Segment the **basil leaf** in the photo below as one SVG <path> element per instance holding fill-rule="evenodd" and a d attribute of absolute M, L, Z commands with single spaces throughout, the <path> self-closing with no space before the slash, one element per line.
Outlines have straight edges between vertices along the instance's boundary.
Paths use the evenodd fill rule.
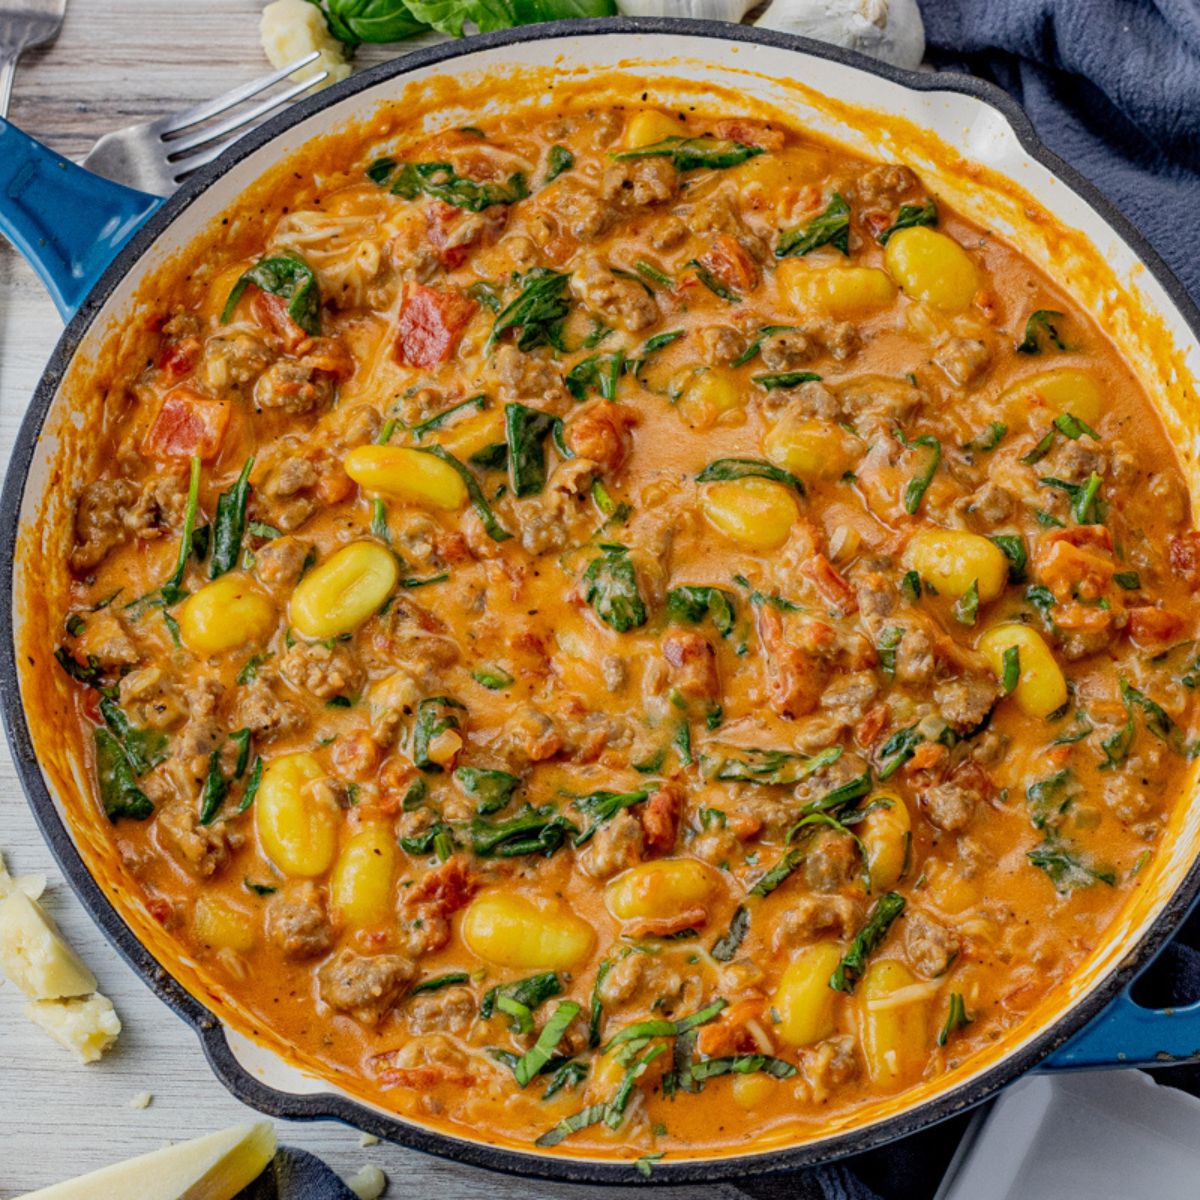
<path fill-rule="evenodd" d="M 223 774 L 221 767 L 221 751 L 217 749 L 210 752 L 207 772 L 200 799 L 199 824 L 208 826 L 216 817 L 228 793 L 228 783 Z"/>
<path fill-rule="evenodd" d="M 1005 649 L 1003 653 L 1003 660 L 1002 688 L 1004 696 L 1010 695 L 1018 686 L 1020 679 L 1020 646 L 1014 645 Z"/>
<path fill-rule="evenodd" d="M 643 790 L 623 793 L 602 790 L 576 797 L 571 804 L 586 817 L 590 819 L 589 825 L 573 839 L 573 846 L 580 847 L 591 839 L 599 828 L 610 820 L 620 811 L 647 800 L 651 794 L 649 790 Z"/>
<path fill-rule="evenodd" d="M 509 206 L 529 196 L 529 190 L 523 171 L 513 172 L 503 184 L 493 181 L 481 182 L 459 175 L 452 164 L 445 162 L 393 163 L 388 170 L 384 165 L 388 160 L 378 160 L 368 168 L 368 178 L 393 194 L 411 201 L 425 195 L 457 208 L 476 213 L 495 205 Z"/>
<path fill-rule="evenodd" d="M 739 905 L 734 911 L 728 929 L 714 945 L 711 950 L 712 957 L 720 962 L 729 962 L 735 957 L 749 929 L 750 919 L 749 909 L 744 905 Z"/>
<path fill-rule="evenodd" d="M 420 442 L 426 433 L 446 426 L 456 414 L 462 413 L 470 409 L 485 410 L 487 402 L 484 394 L 477 394 L 437 413 L 423 421 L 412 426 L 409 431 L 416 442 Z M 385 444 L 390 439 L 381 437 L 379 444 Z"/>
<path fill-rule="evenodd" d="M 973 580 L 966 592 L 962 594 L 956 602 L 953 611 L 955 618 L 958 622 L 968 626 L 974 626 L 977 620 L 979 600 L 978 580 Z"/>
<path fill-rule="evenodd" d="M 914 476 L 907 484 L 904 497 L 904 509 L 910 515 L 916 515 L 926 492 L 941 461 L 942 451 L 940 440 L 932 435 L 925 435 L 909 441 L 899 429 L 893 432 L 903 446 L 908 449 L 923 447 L 929 449 L 931 453 L 925 470 Z"/>
<path fill-rule="evenodd" d="M 100 700 L 99 707 L 102 716 L 126 757 L 135 776 L 144 775 L 168 757 L 168 736 L 157 730 L 144 730 L 132 725 L 115 700 L 105 696 Z"/>
<path fill-rule="evenodd" d="M 551 414 L 516 403 L 509 403 L 505 410 L 505 424 L 508 464 L 513 494 L 519 498 L 538 493 L 544 488 L 547 476 L 544 445 L 546 437 L 551 433 L 558 419 Z"/>
<path fill-rule="evenodd" d="M 741 303 L 741 296 L 723 283 L 697 259 L 690 259 L 686 265 L 694 270 L 697 277 L 704 286 L 720 298 L 730 303 Z"/>
<path fill-rule="evenodd" d="M 971 1019 L 967 1016 L 964 999 L 961 993 L 953 992 L 950 997 L 947 1017 L 937 1038 L 938 1047 L 944 1047 L 953 1033 L 964 1028 L 971 1023 Z"/>
<path fill-rule="evenodd" d="M 452 972 L 423 980 L 412 986 L 408 994 L 412 995 L 424 992 L 433 992 L 448 986 L 469 983 L 470 975 L 465 972 Z"/>
<path fill-rule="evenodd" d="M 582 1009 L 577 1002 L 568 1000 L 560 1003 L 542 1029 L 534 1046 L 517 1061 L 514 1071 L 518 1085 L 524 1087 L 548 1064 L 570 1024 Z"/>
<path fill-rule="evenodd" d="M 1010 583 L 1017 584 L 1024 582 L 1028 563 L 1028 553 L 1023 535 L 1000 534 L 992 536 L 988 539 L 999 548 L 1008 560 L 1008 577 Z"/>
<path fill-rule="evenodd" d="M 800 370 L 787 372 L 760 374 L 752 377 L 753 382 L 767 390 L 784 389 L 798 386 L 803 383 L 821 380 L 822 375 L 809 371 Z"/>
<path fill-rule="evenodd" d="M 1008 431 L 1008 426 L 1001 422 L 993 421 L 984 432 L 977 437 L 965 443 L 961 447 L 962 451 L 985 453 L 992 451 L 998 446 Z"/>
<path fill-rule="evenodd" d="M 499 667 L 482 667 L 472 672 L 472 676 L 476 681 L 489 690 L 496 691 L 502 690 L 512 685 L 516 681 L 511 674 Z"/>
<path fill-rule="evenodd" d="M 793 752 L 769 749 L 734 747 L 718 747 L 718 752 L 702 754 L 701 759 L 701 771 L 706 779 L 757 784 L 771 786 L 793 786 L 837 761 L 843 752 L 841 746 L 831 746 L 810 757 Z"/>

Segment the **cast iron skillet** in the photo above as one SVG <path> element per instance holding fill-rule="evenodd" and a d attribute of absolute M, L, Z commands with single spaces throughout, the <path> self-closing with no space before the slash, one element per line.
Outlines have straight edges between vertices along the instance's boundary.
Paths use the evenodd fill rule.
<path fill-rule="evenodd" d="M 214 1072 L 237 1098 L 269 1115 L 289 1119 L 335 1119 L 407 1146 L 472 1165 L 535 1177 L 584 1183 L 710 1183 L 808 1167 L 880 1146 L 969 1109 L 1034 1067 L 1075 1068 L 1174 1061 L 1200 1055 L 1200 1002 L 1168 1013 L 1136 1008 L 1128 998 L 1129 985 L 1169 940 L 1200 892 L 1200 860 L 1193 861 L 1183 881 L 1115 971 L 1043 1032 L 973 1079 L 950 1091 L 874 1124 L 813 1143 L 724 1158 L 656 1162 L 649 1181 L 634 1172 L 631 1161 L 599 1161 L 511 1151 L 407 1122 L 335 1093 L 299 1095 L 271 1088 L 246 1070 L 235 1057 L 222 1022 L 170 976 L 142 945 L 91 876 L 46 786 L 36 757 L 19 690 L 14 625 L 14 559 L 24 490 L 47 416 L 70 362 L 101 307 L 164 230 L 216 181 L 247 156 L 330 104 L 427 66 L 446 64 L 477 51 L 557 39 L 568 41 L 606 34 L 667 34 L 794 51 L 801 66 L 806 56 L 825 59 L 918 91 L 960 92 L 999 112 L 1026 151 L 1095 209 L 1138 255 L 1182 315 L 1195 338 L 1200 330 L 1200 312 L 1144 238 L 1094 187 L 1040 144 L 1024 112 L 1002 90 L 969 76 L 904 72 L 847 51 L 782 33 L 712 21 L 628 18 L 559 22 L 491 34 L 419 50 L 361 73 L 288 109 L 245 137 L 164 203 L 81 172 L 0 120 L 0 227 L 30 259 L 68 321 L 22 422 L 0 498 L 0 707 L 16 768 L 38 824 L 68 881 L 115 948 L 163 1001 L 195 1029 Z M 58 189 L 49 199 L 39 188 Z"/>

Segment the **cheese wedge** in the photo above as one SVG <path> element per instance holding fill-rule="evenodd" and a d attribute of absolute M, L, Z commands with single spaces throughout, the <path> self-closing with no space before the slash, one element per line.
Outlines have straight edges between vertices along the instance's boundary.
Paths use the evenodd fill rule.
<path fill-rule="evenodd" d="M 98 992 L 88 997 L 59 1000 L 30 1001 L 25 1007 L 25 1015 L 84 1063 L 96 1062 L 114 1044 L 121 1030 L 121 1023 L 110 1000 Z"/>
<path fill-rule="evenodd" d="M 6 898 L 13 890 L 22 890 L 31 900 L 37 900 L 45 890 L 46 884 L 46 878 L 42 875 L 29 875 L 14 877 L 7 870 L 2 854 L 0 854 L 0 899 Z"/>
<path fill-rule="evenodd" d="M 171 1146 L 26 1195 L 21 1200 L 200 1200 L 229 1200 L 261 1174 L 274 1156 L 276 1145 L 274 1128 L 268 1121 L 244 1125 Z"/>
<path fill-rule="evenodd" d="M 50 917 L 22 891 L 14 890 L 0 902 L 0 966 L 11 981 L 31 999 L 42 1000 L 83 996 L 96 991 L 97 980 L 91 971 L 64 940 Z"/>

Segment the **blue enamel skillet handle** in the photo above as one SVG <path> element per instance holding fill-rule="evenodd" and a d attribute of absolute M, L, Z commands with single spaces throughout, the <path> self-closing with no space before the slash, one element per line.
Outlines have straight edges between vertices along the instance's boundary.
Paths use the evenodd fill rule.
<path fill-rule="evenodd" d="M 1131 992 L 1136 983 L 1136 978 L 1095 1018 L 1058 1050 L 1045 1059 L 1038 1069 L 1050 1071 L 1124 1067 L 1159 1067 L 1200 1059 L 1200 1000 L 1176 1008 L 1154 1009 L 1143 1007 L 1132 999 Z M 1200 909 L 1199 898 L 1192 906 L 1189 915 Z"/>
<path fill-rule="evenodd" d="M 149 216 L 164 202 L 161 198 L 127 188 L 78 167 L 0 118 L 0 230 L 28 261 L 47 288 L 63 320 L 69 321 L 116 254 Z"/>
<path fill-rule="evenodd" d="M 114 183 L 74 165 L 0 118 L 0 231 L 12 241 L 42 279 L 65 321 L 72 317 L 111 260 L 148 217 L 163 203 L 162 199 Z M 1098 1017 L 1040 1065 L 1042 1070 L 1071 1070 L 1123 1066 L 1151 1066 L 1200 1057 L 1200 1001 L 1177 1009 L 1146 1010 L 1131 999 L 1129 985 Z"/>

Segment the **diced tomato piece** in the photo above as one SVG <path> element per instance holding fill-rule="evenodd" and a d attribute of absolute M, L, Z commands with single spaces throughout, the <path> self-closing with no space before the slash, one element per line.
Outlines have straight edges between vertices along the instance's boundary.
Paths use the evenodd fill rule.
<path fill-rule="evenodd" d="M 192 372 L 203 344 L 199 338 L 190 336 L 169 342 L 163 346 L 156 363 L 157 368 L 177 381 Z"/>
<path fill-rule="evenodd" d="M 1035 566 L 1037 573 L 1059 602 L 1064 602 L 1073 596 L 1086 601 L 1096 600 L 1104 593 L 1116 570 L 1114 561 L 1105 553 L 1064 540 L 1043 540 L 1035 553 Z"/>
<path fill-rule="evenodd" d="M 699 259 L 700 263 L 725 286 L 736 292 L 752 291 L 759 281 L 759 267 L 741 245 L 731 234 L 718 234 L 711 246 Z"/>
<path fill-rule="evenodd" d="M 294 321 L 287 310 L 289 301 L 285 298 L 254 287 L 250 306 L 253 317 L 260 326 L 274 333 L 283 340 L 286 350 L 293 351 L 310 335 Z"/>
<path fill-rule="evenodd" d="M 948 752 L 945 746 L 935 742 L 922 742 L 915 749 L 911 757 L 905 766 L 906 773 L 935 769 L 947 756 Z"/>
<path fill-rule="evenodd" d="M 855 593 L 848 583 L 823 554 L 818 553 L 805 562 L 801 571 L 814 583 L 821 595 L 844 615 L 852 614 L 857 611 L 858 605 Z"/>
<path fill-rule="evenodd" d="M 231 402 L 204 398 L 191 387 L 181 385 L 168 393 L 145 438 L 143 449 L 147 456 L 158 459 L 189 458 L 195 455 L 206 461 L 212 460 L 219 452 L 231 413 Z"/>
<path fill-rule="evenodd" d="M 1053 616 L 1055 625 L 1062 629 L 1083 633 L 1101 633 L 1111 625 L 1114 614 L 1111 608 L 1106 609 L 1094 604 L 1073 602 L 1059 605 L 1054 609 Z"/>
<path fill-rule="evenodd" d="M 406 907 L 429 903 L 440 916 L 448 916 L 462 908 L 476 891 L 478 884 L 459 858 L 451 857 L 447 862 L 427 873 L 409 892 L 405 899 Z"/>
<path fill-rule="evenodd" d="M 676 842 L 679 822 L 684 800 L 683 792 L 677 785 L 666 783 L 652 794 L 641 811 L 641 818 L 647 847 L 654 852 L 668 853 L 673 849 Z"/>
<path fill-rule="evenodd" d="M 457 291 L 440 291 L 417 284 L 406 295 L 399 314 L 395 347 L 397 360 L 414 367 L 430 368 L 448 360 L 453 353 L 464 329 L 478 306 L 476 302 Z"/>
<path fill-rule="evenodd" d="M 494 205 L 477 214 L 466 214 L 460 209 L 437 201 L 426 212 L 427 238 L 434 248 L 439 263 L 449 271 L 461 267 L 475 248 L 493 241 L 503 228 L 508 218 L 508 208 L 501 205 Z"/>
<path fill-rule="evenodd" d="M 718 121 L 714 127 L 714 135 L 718 138 L 731 140 L 746 145 L 755 146 L 769 152 L 776 152 L 783 147 L 785 139 L 783 132 L 767 124 L 753 120 L 732 118 Z"/>
<path fill-rule="evenodd" d="M 698 907 L 664 917 L 637 919 L 626 923 L 621 930 L 624 935 L 636 938 L 651 936 L 656 937 L 667 937 L 690 928 L 700 928 L 707 922 L 708 914 L 703 907 Z"/>
<path fill-rule="evenodd" d="M 890 721 L 890 709 L 885 705 L 877 705 L 868 711 L 856 727 L 855 736 L 860 745 L 864 747 L 870 747 L 876 742 Z"/>
<path fill-rule="evenodd" d="M 398 1067 L 387 1069 L 380 1073 L 379 1080 L 382 1086 L 389 1088 L 404 1088 L 424 1091 L 441 1083 L 451 1083 L 462 1087 L 470 1086 L 474 1081 L 474 1077 L 465 1072 L 455 1071 L 443 1066 Z"/>
<path fill-rule="evenodd" d="M 762 998 L 749 998 L 732 1005 L 721 1014 L 718 1020 L 703 1026 L 699 1029 L 697 1039 L 697 1050 L 706 1057 L 716 1057 L 757 1051 L 759 1047 L 755 1038 L 747 1026 L 752 1021 L 761 1021 L 766 1003 Z"/>
<path fill-rule="evenodd" d="M 1200 590 L 1200 532 L 1191 531 L 1178 535 L 1174 535 L 1170 538 L 1168 552 L 1169 561 L 1173 571 L 1181 577 L 1193 591 Z"/>
<path fill-rule="evenodd" d="M 1139 606 L 1128 609 L 1128 631 L 1131 639 L 1142 649 L 1160 649 L 1180 639 L 1186 627 L 1185 617 L 1175 611 L 1151 606 Z"/>

